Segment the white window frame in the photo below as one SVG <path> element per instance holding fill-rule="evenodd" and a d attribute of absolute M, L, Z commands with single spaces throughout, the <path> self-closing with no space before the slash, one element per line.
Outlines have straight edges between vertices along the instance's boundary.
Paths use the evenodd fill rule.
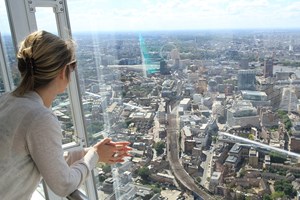
<path fill-rule="evenodd" d="M 48 7 L 53 9 L 55 15 L 58 34 L 61 38 L 66 39 L 71 38 L 71 29 L 66 0 L 5 0 L 11 32 L 15 50 L 17 51 L 19 43 L 30 33 L 38 30 L 35 13 L 36 7 Z M 76 143 L 72 143 L 63 145 L 63 149 L 74 149 L 87 146 L 87 137 L 85 129 L 84 118 L 81 97 L 79 90 L 79 81 L 77 72 L 71 74 L 71 80 L 68 88 L 68 92 L 75 132 L 80 140 Z M 98 197 L 92 172 L 85 184 L 89 199 L 94 200 L 98 199 Z M 59 197 L 52 192 L 49 187 L 44 184 L 45 198 L 51 200 L 60 200 L 65 198 Z M 10 91 L 12 88 L 9 83 L 9 74 L 6 65 L 1 63 L 1 70 L 2 68 L 6 89 Z"/>
<path fill-rule="evenodd" d="M 5 91 L 9 91 L 13 90 L 14 86 L 12 77 L 10 69 L 7 64 L 6 56 L 5 56 L 6 54 L 2 40 L 2 37 L 0 32 L 0 68 L 3 81 L 4 85 L 4 89 Z"/>

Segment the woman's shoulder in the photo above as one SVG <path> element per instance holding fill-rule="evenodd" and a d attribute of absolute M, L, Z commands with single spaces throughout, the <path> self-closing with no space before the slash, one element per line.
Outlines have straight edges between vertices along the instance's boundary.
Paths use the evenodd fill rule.
<path fill-rule="evenodd" d="M 17 97 L 15 96 L 11 93 L 6 96 L 6 100 L 10 103 L 11 109 L 11 111 L 17 111 L 14 113 L 18 113 L 18 115 L 22 115 L 26 118 L 39 120 L 37 119 L 41 118 L 49 118 L 53 120 L 57 119 L 56 118 L 53 113 L 52 110 L 44 106 L 43 101 L 40 96 L 36 93 L 34 92 L 30 92 L 21 97 Z"/>

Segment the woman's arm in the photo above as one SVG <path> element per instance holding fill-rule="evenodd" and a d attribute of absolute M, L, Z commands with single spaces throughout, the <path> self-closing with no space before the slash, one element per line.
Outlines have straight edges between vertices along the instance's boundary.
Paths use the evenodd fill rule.
<path fill-rule="evenodd" d="M 50 113 L 43 113 L 35 117 L 30 125 L 28 133 L 26 135 L 27 144 L 31 156 L 42 176 L 50 188 L 59 196 L 67 196 L 76 189 L 86 180 L 90 172 L 95 166 L 99 159 L 97 152 L 92 148 L 80 159 L 74 162 L 69 166 L 63 157 L 64 153 L 62 147 L 62 139 L 61 128 L 59 123 L 55 116 Z"/>
<path fill-rule="evenodd" d="M 64 153 L 62 146 L 62 139 L 61 128 L 57 118 L 50 113 L 39 115 L 37 114 L 30 125 L 26 135 L 27 145 L 31 156 L 42 176 L 50 188 L 59 196 L 67 196 L 80 186 L 86 179 L 90 173 L 90 172 L 96 165 L 98 161 L 113 164 L 119 162 L 124 162 L 123 158 L 126 156 L 132 156 L 127 152 L 132 149 L 127 146 L 129 142 L 112 142 L 110 138 L 106 138 L 94 145 L 93 147 L 75 151 L 66 156 L 68 160 L 65 160 Z"/>
<path fill-rule="evenodd" d="M 75 162 L 83 158 L 86 154 L 91 148 L 92 147 L 87 148 L 83 148 L 79 147 L 78 149 L 72 150 L 68 150 L 64 152 L 64 157 L 69 166 L 73 164 Z"/>

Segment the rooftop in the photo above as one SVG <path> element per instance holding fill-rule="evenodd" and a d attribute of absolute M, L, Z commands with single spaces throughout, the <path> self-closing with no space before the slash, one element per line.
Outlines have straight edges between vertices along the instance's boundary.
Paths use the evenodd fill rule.
<path fill-rule="evenodd" d="M 225 162 L 234 163 L 238 162 L 237 161 L 237 157 L 235 156 L 229 155 L 231 156 L 228 156 Z"/>
<path fill-rule="evenodd" d="M 243 90 L 241 91 L 242 95 L 248 95 L 263 96 L 267 96 L 267 94 L 265 92 L 257 91 Z"/>

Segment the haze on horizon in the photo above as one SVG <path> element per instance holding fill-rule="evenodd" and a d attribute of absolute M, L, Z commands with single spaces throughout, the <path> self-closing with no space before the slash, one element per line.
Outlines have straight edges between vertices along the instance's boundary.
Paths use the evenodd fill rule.
<path fill-rule="evenodd" d="M 67 0 L 72 29 L 73 33 L 80 32 L 123 31 L 135 31 L 178 30 L 208 30 L 231 29 L 300 29 L 300 0 L 214 0 L 210 1 L 202 0 L 128 0 L 124 1 L 112 0 L 68 0 Z M 38 8 L 36 14 L 38 17 L 38 23 L 39 29 L 45 29 L 51 31 L 55 26 L 54 14 L 51 8 Z M 9 33 L 9 27 L 5 9 L 5 4 L 4 0 L 0 0 L 0 32 L 5 33 Z M 53 23 L 49 23 L 49 13 L 52 14 Z"/>

